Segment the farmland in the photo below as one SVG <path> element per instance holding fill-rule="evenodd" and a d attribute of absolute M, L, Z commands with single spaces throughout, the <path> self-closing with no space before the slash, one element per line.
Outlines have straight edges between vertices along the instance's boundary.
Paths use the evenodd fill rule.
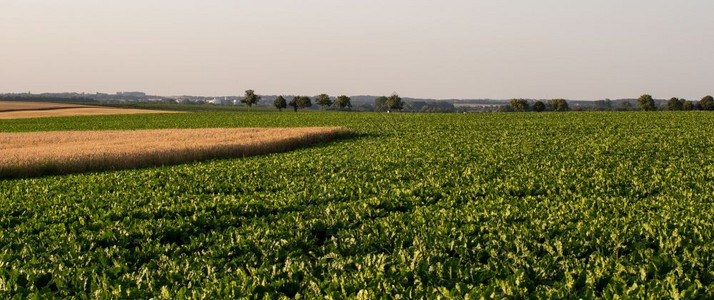
<path fill-rule="evenodd" d="M 338 127 L 323 127 L 319 128 L 214 128 L 192 129 L 118 130 L 84 131 L 60 131 L 13 133 L 0 133 L 0 175 L 0 179 L 4 178 L 36 175 L 63 174 L 73 172 L 110 170 L 173 164 L 198 161 L 215 158 L 239 157 L 287 151 L 297 147 L 348 135 L 346 131 Z"/>
<path fill-rule="evenodd" d="M 285 153 L 148 168 L 0 181 L 0 294 L 22 298 L 33 295 L 145 298 L 306 297 L 416 298 L 421 297 L 498 297 L 585 298 L 625 295 L 636 298 L 714 298 L 714 155 L 714 115 L 708 112 L 646 112 L 467 114 L 396 114 L 320 112 L 205 112 L 184 114 L 54 117 L 52 123 L 42 119 L 0 120 L 0 129 L 5 132 L 132 129 L 341 126 L 357 133 L 354 138 L 331 141 Z"/>
<path fill-rule="evenodd" d="M 15 119 L 30 118 L 53 117 L 79 116 L 90 115 L 112 115 L 119 114 L 176 113 L 176 111 L 166 111 L 138 109 L 124 109 L 108 107 L 62 103 L 32 102 L 14 101 L 0 101 L 0 119 Z"/>

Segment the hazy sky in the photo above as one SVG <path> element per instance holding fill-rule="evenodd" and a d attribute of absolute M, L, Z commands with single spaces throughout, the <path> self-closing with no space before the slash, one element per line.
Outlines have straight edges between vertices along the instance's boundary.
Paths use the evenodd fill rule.
<path fill-rule="evenodd" d="M 263 94 L 388 94 L 394 92 L 407 97 L 456 98 L 547 98 L 592 99 L 634 97 L 647 92 L 658 98 L 683 97 L 693 100 L 714 92 L 714 0 L 443 0 L 439 1 L 399 0 L 0 0 L 0 92 L 110 92 L 135 90 L 162 95 L 237 95 L 249 88 Z"/>

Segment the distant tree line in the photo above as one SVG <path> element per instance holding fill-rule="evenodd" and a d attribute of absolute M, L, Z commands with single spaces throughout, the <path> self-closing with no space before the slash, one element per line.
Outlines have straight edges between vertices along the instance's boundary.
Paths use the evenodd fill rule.
<path fill-rule="evenodd" d="M 374 99 L 372 103 L 361 103 L 355 107 L 352 103 L 351 98 L 345 95 L 341 95 L 336 97 L 332 97 L 326 94 L 321 94 L 314 97 L 302 96 L 286 96 L 280 95 L 275 98 L 273 102 L 273 106 L 280 111 L 290 106 L 295 112 L 297 110 L 312 107 L 313 103 L 318 106 L 320 110 L 357 111 L 367 112 L 368 111 L 385 112 L 398 111 L 428 113 L 452 113 L 458 111 L 452 103 L 441 101 L 416 101 L 406 102 L 396 93 L 389 96 L 381 96 Z"/>
<path fill-rule="evenodd" d="M 709 95 L 704 97 L 698 101 L 689 101 L 683 98 L 672 97 L 664 104 L 659 107 L 655 104 L 655 102 L 651 95 L 645 94 L 638 98 L 638 103 L 641 110 L 648 111 L 664 110 L 673 111 L 686 111 L 697 110 L 714 111 L 714 98 Z"/>
<path fill-rule="evenodd" d="M 497 111 L 506 112 L 524 112 L 528 111 L 539 112 L 549 111 L 558 112 L 573 110 L 620 111 L 640 110 L 647 111 L 668 110 L 673 111 L 684 110 L 714 110 L 714 98 L 707 96 L 698 101 L 690 101 L 680 98 L 673 97 L 659 107 L 651 95 L 645 94 L 636 99 L 637 107 L 628 100 L 620 100 L 617 105 L 609 99 L 594 101 L 592 106 L 578 106 L 573 109 L 565 99 L 538 100 L 516 99 L 511 99 L 508 105 L 501 106 Z M 389 96 L 382 96 L 375 98 L 373 106 L 364 103 L 357 107 L 356 111 L 369 111 L 386 112 L 406 110 L 412 112 L 458 112 L 453 104 L 445 102 L 439 102 L 415 101 L 406 103 L 398 94 L 394 93 Z M 312 107 L 314 102 L 321 110 L 353 110 L 352 99 L 344 94 L 333 98 L 327 94 L 321 94 L 314 97 L 304 96 L 292 96 L 289 100 L 281 94 L 274 99 L 273 106 L 280 111 L 289 107 L 296 111 Z M 239 101 L 251 107 L 261 101 L 261 96 L 257 95 L 254 90 L 246 90 L 244 95 Z"/>
<path fill-rule="evenodd" d="M 333 99 L 328 94 L 321 94 L 314 97 L 315 104 L 319 106 L 321 110 L 326 110 L 333 109 L 342 111 L 347 110 L 351 110 L 352 107 L 351 98 L 345 95 L 340 95 Z M 308 108 L 313 106 L 312 98 L 307 96 L 294 96 L 288 101 L 284 96 L 280 95 L 273 101 L 273 106 L 280 111 L 281 111 L 289 106 L 296 112 L 300 109 Z M 375 101 L 375 111 L 381 111 L 400 110 L 404 108 L 404 103 L 400 97 L 395 93 L 388 97 L 378 97 Z M 244 99 L 247 99 L 255 93 L 251 90 L 247 90 Z"/>
<path fill-rule="evenodd" d="M 684 111 L 699 110 L 714 111 L 714 98 L 711 96 L 706 96 L 698 101 L 689 101 L 685 99 L 673 97 L 659 107 L 652 96 L 648 94 L 644 94 L 636 100 L 638 106 L 633 105 L 629 100 L 624 100 L 615 105 L 613 101 L 609 99 L 594 101 L 592 107 L 580 106 L 573 109 L 574 110 L 615 111 L 630 111 L 634 110 L 651 111 L 665 110 L 670 111 Z M 535 112 L 552 111 L 558 112 L 571 110 L 571 108 L 566 100 L 562 99 L 553 99 L 546 102 L 539 100 L 511 99 L 508 105 L 501 106 L 497 111 L 504 112 L 522 112 L 531 111 Z"/>
<path fill-rule="evenodd" d="M 506 111 L 504 112 L 513 111 L 519 112 L 532 111 L 538 112 L 549 111 L 556 111 L 558 112 L 567 111 L 570 109 L 567 101 L 563 99 L 556 99 L 548 100 L 547 103 L 540 100 L 534 101 L 531 105 L 531 102 L 525 99 L 511 99 L 509 105 L 504 106 L 498 111 Z"/>
<path fill-rule="evenodd" d="M 274 98 L 268 97 L 273 100 L 272 106 L 280 111 L 289 108 L 296 112 L 301 109 L 312 108 L 314 103 L 321 110 L 356 111 L 372 111 L 383 112 L 400 111 L 430 113 L 446 113 L 457 112 L 456 108 L 452 103 L 441 101 L 416 101 L 406 102 L 396 93 L 391 94 L 393 95 L 376 97 L 372 103 L 361 103 L 356 107 L 353 106 L 352 100 L 349 96 L 343 95 L 333 97 L 326 94 L 321 94 L 313 97 L 297 95 L 293 96 L 279 95 Z M 262 98 L 256 94 L 254 90 L 246 90 L 244 96 L 237 101 L 250 107 L 257 105 Z M 200 104 L 205 104 L 205 102 L 200 102 Z"/>

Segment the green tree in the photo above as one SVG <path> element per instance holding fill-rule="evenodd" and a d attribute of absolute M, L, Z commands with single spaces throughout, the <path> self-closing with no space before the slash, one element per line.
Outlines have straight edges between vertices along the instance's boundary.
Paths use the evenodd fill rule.
<path fill-rule="evenodd" d="M 644 94 L 638 98 L 638 102 L 642 111 L 653 111 L 657 110 L 654 100 L 651 95 L 647 94 Z"/>
<path fill-rule="evenodd" d="M 711 96 L 706 96 L 700 100 L 699 103 L 699 108 L 702 110 L 706 110 L 710 111 L 714 110 L 714 98 Z"/>
<path fill-rule="evenodd" d="M 569 106 L 568 102 L 564 99 L 551 99 L 553 100 L 549 100 L 549 105 L 553 111 L 557 111 L 560 112 L 569 110 Z"/>
<path fill-rule="evenodd" d="M 536 101 L 533 106 L 534 111 L 539 112 L 541 112 L 545 110 L 546 109 L 546 105 L 541 101 Z"/>
<path fill-rule="evenodd" d="M 666 109 L 672 111 L 678 111 L 683 109 L 683 107 L 685 100 L 683 99 L 679 99 L 675 97 L 672 97 L 666 104 Z"/>
<path fill-rule="evenodd" d="M 527 100 L 523 99 L 511 99 L 510 101 L 510 105 L 513 110 L 522 112 L 527 110 L 529 108 L 529 104 Z"/>
<path fill-rule="evenodd" d="M 317 96 L 316 99 L 315 103 L 320 106 L 320 108 L 324 109 L 324 108 L 332 106 L 333 103 L 328 94 L 321 94 Z"/>
<path fill-rule="evenodd" d="M 693 110 L 694 108 L 694 103 L 691 101 L 687 101 L 685 100 L 682 105 L 682 110 L 689 111 Z"/>
<path fill-rule="evenodd" d="M 293 108 L 295 112 L 297 112 L 299 105 L 298 106 L 298 101 L 300 97 L 301 96 L 294 96 L 288 104 L 288 106 L 292 107 Z"/>
<path fill-rule="evenodd" d="M 389 110 L 399 110 L 403 109 L 404 103 L 401 98 L 395 93 L 388 97 L 385 104 Z"/>
<path fill-rule="evenodd" d="M 241 100 L 240 98 L 240 102 L 244 103 L 249 107 L 253 107 L 251 106 L 258 103 L 258 101 L 262 98 L 258 95 L 256 95 L 252 89 L 250 89 L 245 91 L 245 95 Z"/>
<path fill-rule="evenodd" d="M 387 109 L 387 107 L 386 102 L 388 98 L 384 96 L 380 96 L 375 99 L 374 110 L 379 112 L 380 111 L 386 111 Z"/>
<path fill-rule="evenodd" d="M 299 96 L 297 102 L 298 109 L 299 108 L 307 108 L 312 106 L 311 98 L 306 96 Z"/>
<path fill-rule="evenodd" d="M 345 108 L 350 108 L 352 107 L 351 103 L 351 99 L 348 96 L 344 95 L 340 95 L 342 96 L 338 96 L 335 101 L 334 104 L 336 106 L 341 110 Z"/>
<path fill-rule="evenodd" d="M 274 100 L 274 106 L 280 111 L 288 106 L 287 105 L 285 98 L 281 95 Z"/>

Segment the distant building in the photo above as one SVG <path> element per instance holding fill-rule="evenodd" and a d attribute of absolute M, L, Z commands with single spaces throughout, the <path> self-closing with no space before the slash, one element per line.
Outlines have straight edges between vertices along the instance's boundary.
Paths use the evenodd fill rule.
<path fill-rule="evenodd" d="M 207 101 L 210 103 L 216 105 L 223 105 L 223 100 L 219 98 L 214 98 L 214 99 Z"/>

